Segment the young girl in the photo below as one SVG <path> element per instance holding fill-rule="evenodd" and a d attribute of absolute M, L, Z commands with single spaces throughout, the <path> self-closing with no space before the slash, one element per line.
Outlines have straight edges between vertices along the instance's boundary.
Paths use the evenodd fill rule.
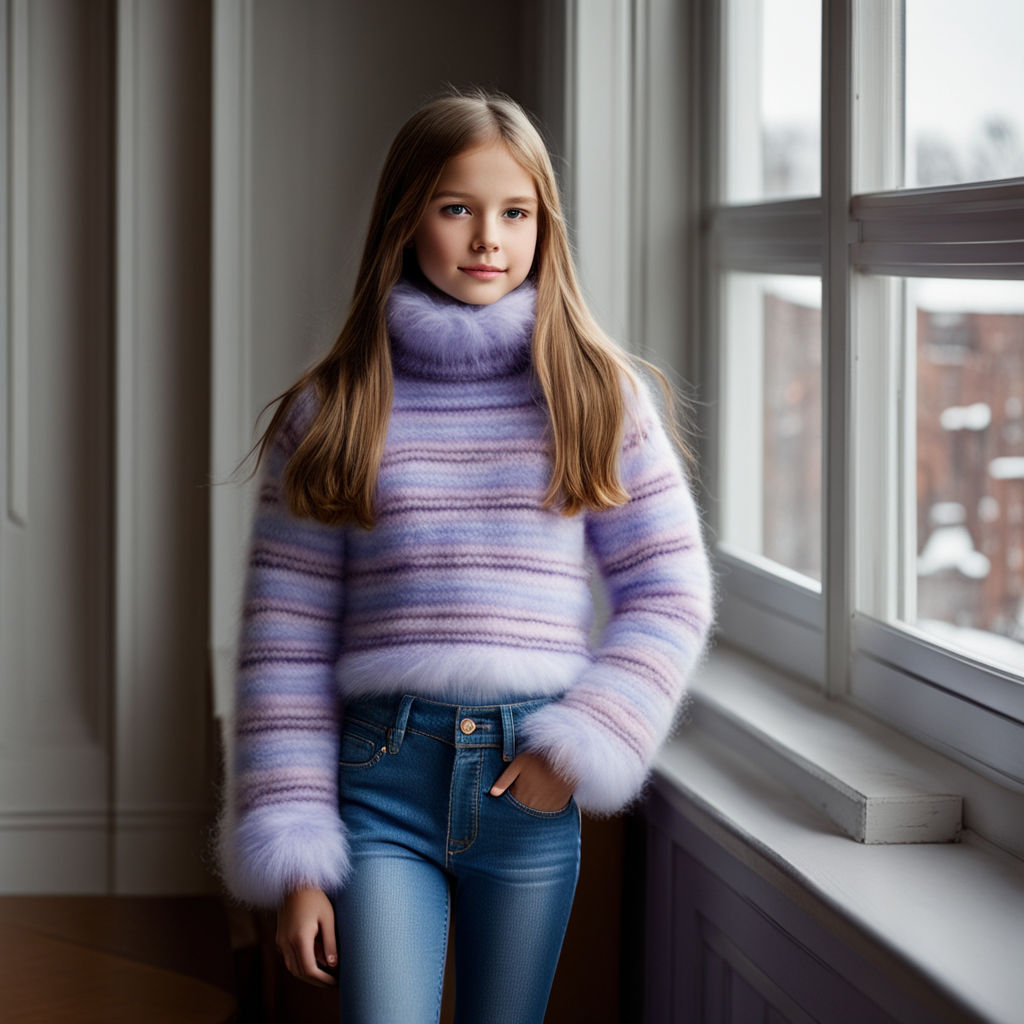
<path fill-rule="evenodd" d="M 636 798 L 704 643 L 710 615 L 709 575 L 694 503 L 666 433 L 627 359 L 600 331 L 586 309 L 573 269 L 553 171 L 541 138 L 519 107 L 506 98 L 477 94 L 443 98 L 422 108 L 399 130 L 382 172 L 349 317 L 329 354 L 283 394 L 260 445 L 263 473 L 250 557 L 238 680 L 237 763 L 221 836 L 225 877 L 238 898 L 278 909 L 278 943 L 291 973 L 310 982 L 339 986 L 344 1024 L 413 1024 L 438 1020 L 450 919 L 454 929 L 457 1021 L 467 1024 L 541 1023 L 577 881 L 580 810 L 609 815 Z M 602 574 L 611 612 L 599 643 L 591 648 L 590 564 Z"/>

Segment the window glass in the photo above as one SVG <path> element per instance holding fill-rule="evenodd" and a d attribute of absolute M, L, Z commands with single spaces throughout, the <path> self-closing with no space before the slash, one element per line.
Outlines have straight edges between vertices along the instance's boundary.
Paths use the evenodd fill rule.
<path fill-rule="evenodd" d="M 916 576 L 906 606 L 910 623 L 968 652 L 1021 671 L 1024 666 L 1024 282 L 917 280 L 907 282 L 908 326 L 916 375 L 916 513 L 908 520 L 916 526 Z"/>
<path fill-rule="evenodd" d="M 746 553 L 764 557 L 816 582 L 821 580 L 821 278 L 732 273 L 725 275 L 723 290 L 723 366 L 722 540 Z"/>
<path fill-rule="evenodd" d="M 820 194 L 821 0 L 729 0 L 724 9 L 723 99 L 725 112 L 723 199 L 728 202 L 745 202 Z"/>
<path fill-rule="evenodd" d="M 905 156 L 907 187 L 946 185 L 971 181 L 985 181 L 1024 175 L 1024 3 L 1014 0 L 905 0 Z"/>

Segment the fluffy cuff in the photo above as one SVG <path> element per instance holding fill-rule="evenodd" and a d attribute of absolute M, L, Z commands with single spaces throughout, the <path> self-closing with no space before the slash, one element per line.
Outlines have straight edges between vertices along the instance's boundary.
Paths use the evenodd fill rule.
<path fill-rule="evenodd" d="M 556 701 L 541 708 L 526 719 L 522 725 L 523 748 L 545 758 L 557 771 L 568 779 L 578 780 L 574 798 L 582 811 L 599 816 L 617 813 L 639 796 L 647 776 L 648 765 L 633 748 L 623 746 L 622 739 L 610 733 L 587 715 L 561 701 Z"/>
<path fill-rule="evenodd" d="M 229 890 L 239 900 L 261 907 L 276 908 L 288 892 L 303 886 L 316 887 L 330 893 L 341 887 L 347 878 L 350 866 L 347 837 L 340 819 L 306 807 L 253 811 L 236 823 L 225 823 L 220 834 L 219 850 L 222 875 Z"/>

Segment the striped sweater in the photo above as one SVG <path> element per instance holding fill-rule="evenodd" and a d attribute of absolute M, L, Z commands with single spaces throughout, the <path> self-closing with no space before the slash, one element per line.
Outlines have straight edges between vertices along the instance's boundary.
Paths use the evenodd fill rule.
<path fill-rule="evenodd" d="M 547 415 L 529 364 L 536 291 L 529 282 L 488 307 L 465 305 L 402 281 L 391 294 L 388 313 L 394 368 L 394 400 L 376 494 L 375 528 L 331 527 L 290 515 L 282 493 L 283 469 L 313 415 L 311 400 L 300 401 L 273 443 L 264 467 L 251 547 L 240 650 L 235 771 L 222 826 L 222 863 L 228 886 L 244 901 L 274 906 L 290 888 L 311 884 L 330 891 L 342 884 L 348 869 L 344 830 L 337 811 L 336 772 L 338 733 L 346 699 L 358 694 L 406 692 L 467 704 L 543 695 L 559 696 L 527 719 L 521 740 L 577 784 L 578 805 L 593 813 L 613 813 L 638 796 L 657 748 L 671 727 L 687 677 L 702 652 L 711 612 L 711 587 L 698 516 L 675 455 L 646 392 L 626 388 L 630 404 L 620 457 L 620 475 L 631 500 L 617 508 L 568 517 L 541 505 L 551 475 Z M 593 567 L 604 582 L 610 615 L 598 642 L 591 646 Z"/>

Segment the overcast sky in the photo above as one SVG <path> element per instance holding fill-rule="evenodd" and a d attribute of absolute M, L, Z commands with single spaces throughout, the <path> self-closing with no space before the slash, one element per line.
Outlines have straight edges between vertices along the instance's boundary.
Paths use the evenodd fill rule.
<path fill-rule="evenodd" d="M 967 144 L 985 118 L 1000 115 L 1016 125 L 1019 137 L 1024 140 L 1024 0 L 906 0 L 907 63 L 906 68 L 908 135 L 912 138 L 922 130 L 945 136 L 958 145 Z M 761 105 L 766 124 L 814 123 L 818 118 L 819 102 L 818 91 L 821 0 L 764 0 L 764 55 L 766 75 Z"/>
<path fill-rule="evenodd" d="M 925 129 L 949 137 L 960 145 L 968 142 L 983 120 L 993 116 L 1003 117 L 1016 125 L 1019 138 L 1024 139 L 1024 3 L 1019 0 L 906 0 L 907 22 L 907 113 L 909 134 Z"/>

